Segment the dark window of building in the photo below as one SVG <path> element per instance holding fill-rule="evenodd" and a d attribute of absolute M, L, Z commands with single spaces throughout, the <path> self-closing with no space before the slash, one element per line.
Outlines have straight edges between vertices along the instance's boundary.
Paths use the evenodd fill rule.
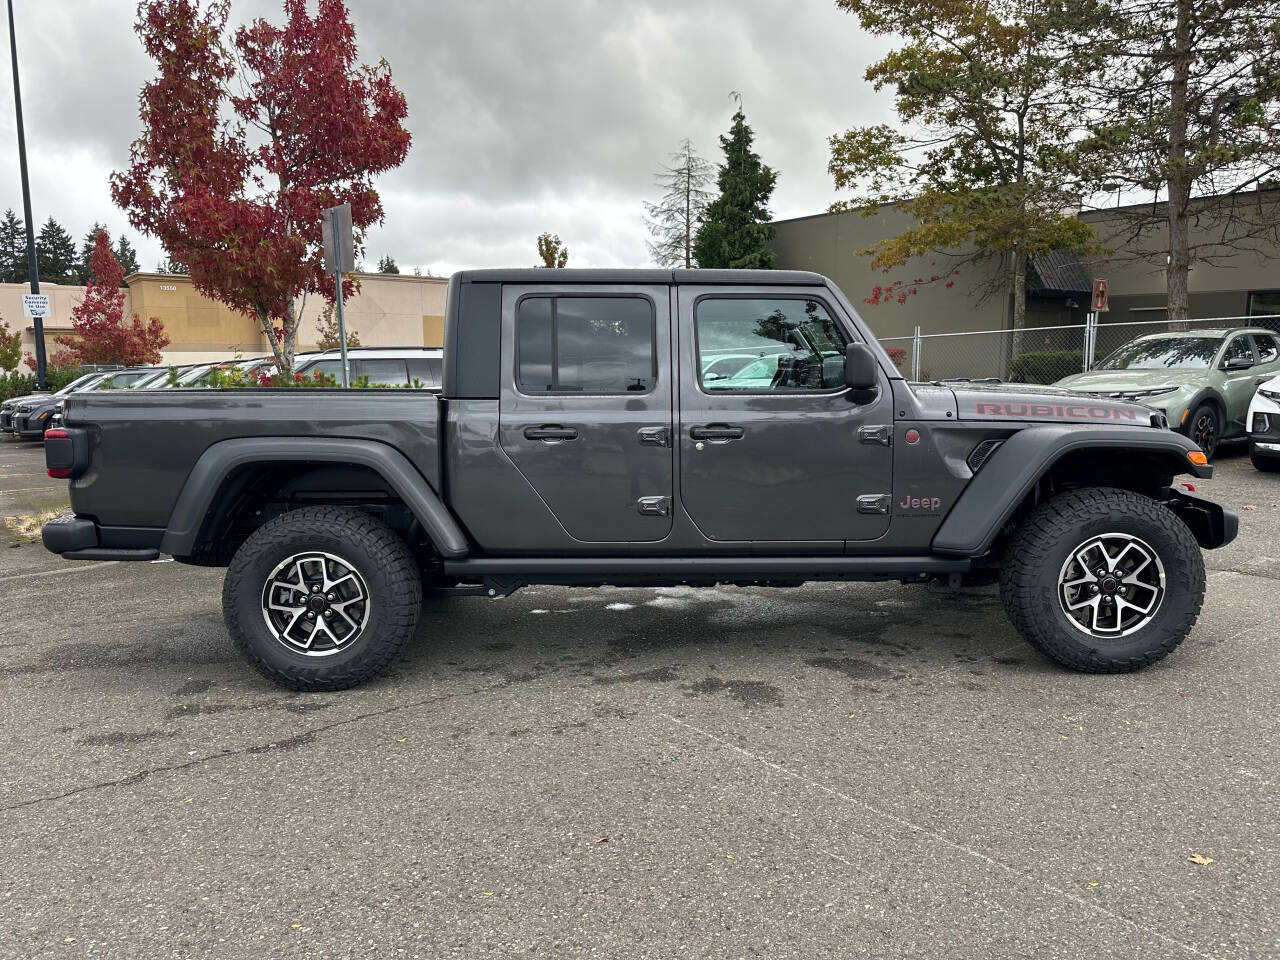
<path fill-rule="evenodd" d="M 1251 291 L 1248 295 L 1248 305 L 1247 314 L 1251 316 L 1259 316 L 1280 315 L 1280 290 L 1270 290 L 1268 291 Z"/>
<path fill-rule="evenodd" d="M 647 392 L 654 387 L 657 377 L 654 310 L 649 300 L 637 297 L 529 297 L 520 302 L 516 326 L 518 385 L 522 392 L 533 394 L 556 392 L 603 394 Z"/>
<path fill-rule="evenodd" d="M 1270 363 L 1280 359 L 1280 346 L 1275 336 L 1254 334 L 1254 341 L 1258 354 L 1258 363 Z"/>
<path fill-rule="evenodd" d="M 713 392 L 810 392 L 843 388 L 846 336 L 820 302 L 809 299 L 704 298 L 697 303 L 695 318 L 700 381 L 705 390 Z"/>
<path fill-rule="evenodd" d="M 424 389 L 436 389 L 440 388 L 442 381 L 441 369 L 443 365 L 441 359 L 432 357 L 411 357 L 407 359 L 410 382 L 418 381 Z"/>

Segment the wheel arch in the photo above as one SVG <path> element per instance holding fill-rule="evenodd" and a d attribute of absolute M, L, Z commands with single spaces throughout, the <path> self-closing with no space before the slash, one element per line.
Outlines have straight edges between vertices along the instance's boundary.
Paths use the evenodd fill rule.
<path fill-rule="evenodd" d="M 1009 438 L 991 455 L 957 500 L 934 536 L 931 548 L 938 553 L 976 557 L 985 554 L 1010 522 L 1048 495 L 1059 490 L 1090 486 L 1118 487 L 1154 497 L 1177 475 L 1188 474 L 1205 479 L 1212 475 L 1212 467 L 1191 464 L 1186 455 L 1198 449 L 1189 439 L 1172 431 L 1143 428 L 1097 427 L 1046 425 L 1025 428 Z"/>
<path fill-rule="evenodd" d="M 437 552 L 443 557 L 458 558 L 468 554 L 468 540 L 431 485 L 402 453 L 381 442 L 351 439 L 254 437 L 226 440 L 209 446 L 193 467 L 173 508 L 160 547 L 163 552 L 181 557 L 197 554 L 219 509 L 225 510 L 248 483 L 265 476 L 284 484 L 318 471 L 344 471 L 349 475 L 375 479 L 381 490 L 402 502 L 422 527 Z"/>

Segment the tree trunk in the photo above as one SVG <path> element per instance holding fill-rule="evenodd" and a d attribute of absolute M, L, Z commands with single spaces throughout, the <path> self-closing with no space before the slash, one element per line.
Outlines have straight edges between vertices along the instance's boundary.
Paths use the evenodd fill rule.
<path fill-rule="evenodd" d="M 1188 294 L 1188 278 L 1190 265 L 1188 216 L 1191 188 L 1191 176 L 1187 165 L 1188 97 L 1188 84 L 1191 62 L 1191 32 L 1192 0 L 1176 0 L 1177 13 L 1170 90 L 1168 142 L 1168 210 L 1169 248 L 1167 272 L 1167 316 L 1170 321 L 1185 322 L 1189 317 Z"/>
<path fill-rule="evenodd" d="M 1023 351 L 1022 334 L 1026 321 L 1026 275 L 1027 255 L 1021 247 L 1014 249 L 1011 259 L 1011 286 L 1012 290 L 1011 307 L 1011 326 L 1013 330 L 1012 355 L 1016 357 Z"/>
<path fill-rule="evenodd" d="M 258 309 L 257 314 L 260 325 L 274 356 L 277 368 L 281 376 L 291 374 L 292 359 L 286 364 L 282 343 L 276 338 L 271 318 L 264 310 Z"/>

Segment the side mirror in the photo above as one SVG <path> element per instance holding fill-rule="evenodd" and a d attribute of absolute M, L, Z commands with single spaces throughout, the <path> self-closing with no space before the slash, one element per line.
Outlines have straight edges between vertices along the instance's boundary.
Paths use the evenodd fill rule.
<path fill-rule="evenodd" d="M 1223 369 L 1228 370 L 1242 370 L 1251 368 L 1254 364 L 1251 359 L 1242 357 L 1228 359 L 1223 365 Z"/>
<path fill-rule="evenodd" d="M 844 377 L 846 387 L 856 392 L 864 392 L 874 390 L 878 384 L 878 370 L 874 355 L 866 345 L 861 343 L 849 343 L 846 348 L 844 363 Z"/>

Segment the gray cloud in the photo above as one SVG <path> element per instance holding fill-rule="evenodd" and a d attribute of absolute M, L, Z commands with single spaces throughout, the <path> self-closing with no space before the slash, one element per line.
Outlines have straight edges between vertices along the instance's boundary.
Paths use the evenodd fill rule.
<path fill-rule="evenodd" d="M 829 0 L 704 0 L 634 0 L 625 4 L 600 0 L 464 0 L 413 5 L 399 0 L 348 0 L 364 60 L 386 57 L 409 102 L 413 147 L 404 166 L 381 179 L 387 223 L 370 235 L 369 260 L 389 252 L 404 266 L 421 263 L 438 273 L 460 267 L 532 263 L 536 233 L 551 229 L 569 244 L 574 265 L 643 265 L 647 259 L 641 201 L 653 197 L 652 173 L 686 135 L 712 160 L 733 109 L 727 92 L 740 91 L 763 158 L 781 172 L 772 208 L 778 217 L 818 212 L 834 198 L 826 168 L 826 137 L 848 125 L 887 118 L 888 98 L 872 93 L 861 74 L 882 48 Z M 77 0 L 66 9 L 19 9 L 18 23 L 36 220 L 53 214 L 78 236 L 97 218 L 119 231 L 126 218 L 110 205 L 106 176 L 123 163 L 137 129 L 136 94 L 152 70 L 132 32 L 133 4 L 127 0 Z M 234 24 L 259 16 L 278 18 L 279 4 L 263 0 L 233 3 Z M 17 164 L 11 148 L 0 160 L 7 187 L 0 203 L 19 207 Z M 137 237 L 146 268 L 161 256 L 155 243 Z M 11 103 L 0 123 L 14 141 Z"/>

